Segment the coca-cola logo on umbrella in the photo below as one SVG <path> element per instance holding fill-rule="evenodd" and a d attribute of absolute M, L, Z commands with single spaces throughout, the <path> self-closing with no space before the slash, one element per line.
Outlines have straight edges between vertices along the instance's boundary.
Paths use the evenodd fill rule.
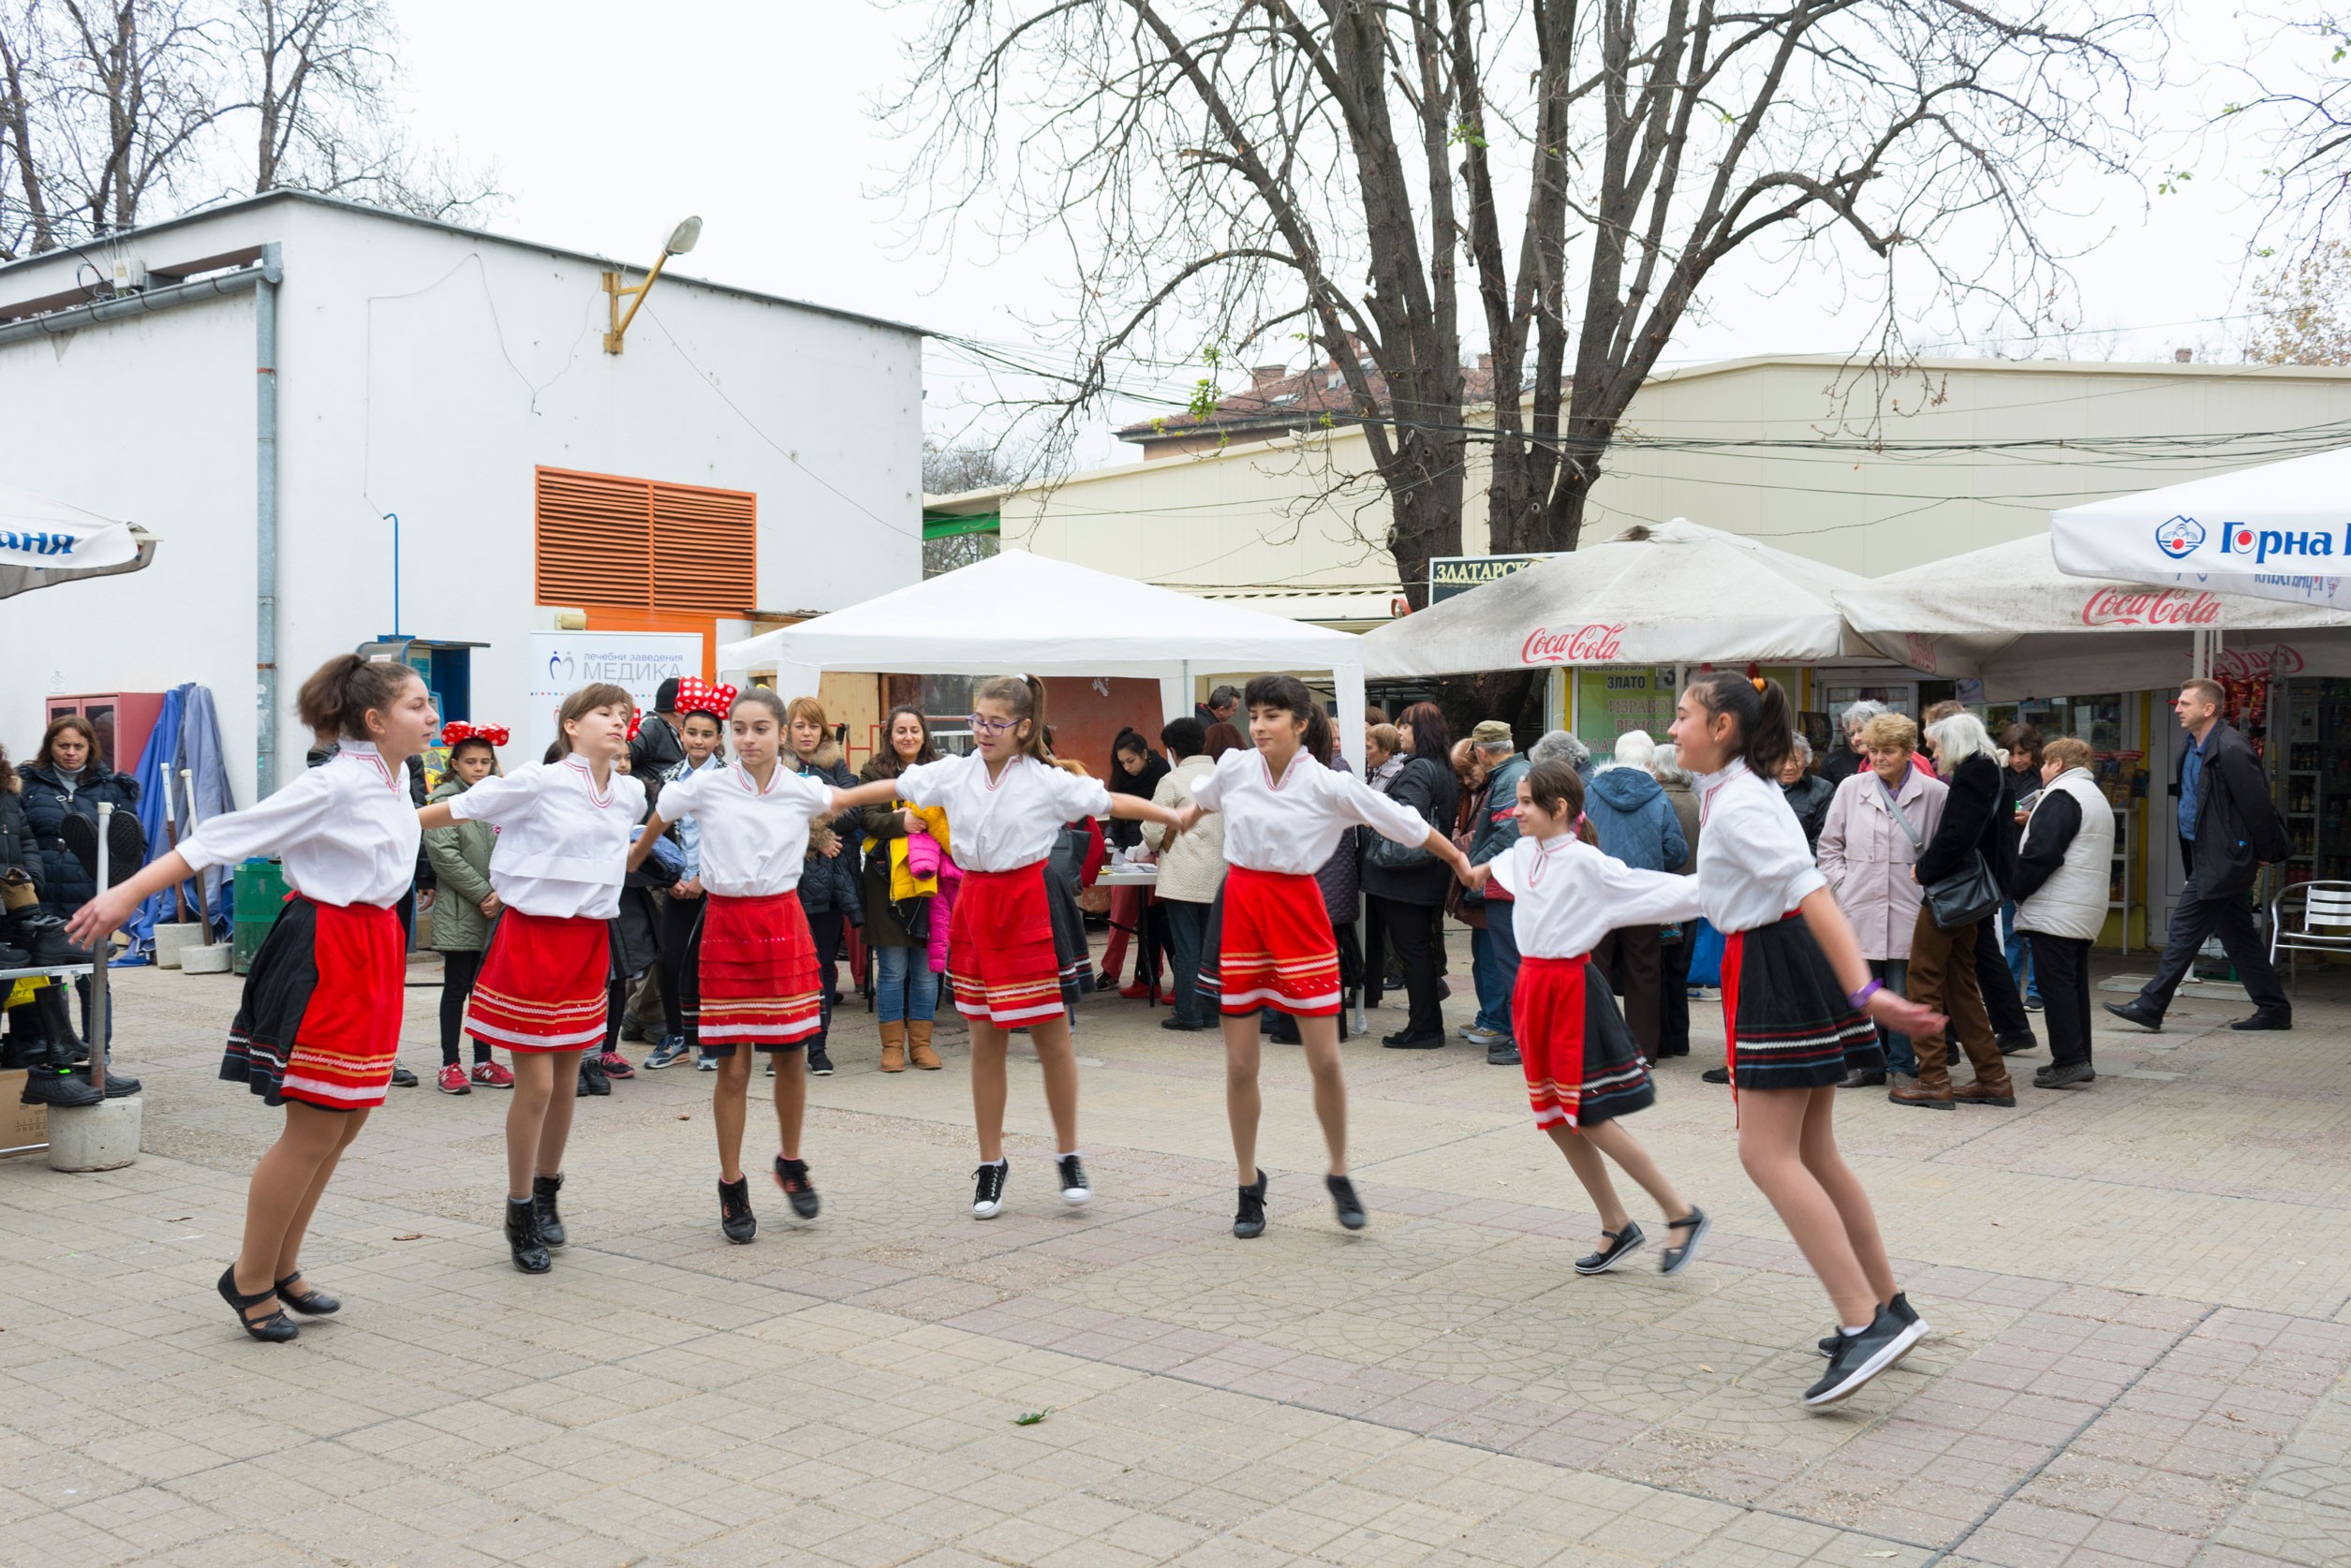
<path fill-rule="evenodd" d="M 2284 678 L 2301 673 L 2306 665 L 2300 651 L 2288 643 L 2246 649 L 2230 647 L 2222 649 L 2213 660 L 2214 676 L 2244 680 Z"/>
<path fill-rule="evenodd" d="M 2198 628 L 2219 625 L 2223 603 L 2212 594 L 2178 589 L 2106 587 L 2095 590 L 2086 598 L 2080 614 L 2081 624 L 2092 628 Z"/>
<path fill-rule="evenodd" d="M 1521 659 L 1524 664 L 1570 664 L 1605 662 L 1619 659 L 1622 625 L 1591 623 L 1570 631 L 1554 632 L 1540 626 L 1530 633 L 1522 646 Z"/>

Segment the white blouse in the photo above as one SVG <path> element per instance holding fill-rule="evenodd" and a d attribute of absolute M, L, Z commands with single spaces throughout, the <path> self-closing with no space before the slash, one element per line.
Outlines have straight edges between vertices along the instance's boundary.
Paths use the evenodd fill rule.
<path fill-rule="evenodd" d="M 1693 878 L 1632 867 L 1571 834 L 1540 842 L 1523 836 L 1489 864 L 1492 879 L 1513 895 L 1513 932 L 1521 955 L 1565 959 L 1585 956 L 1615 927 L 1662 925 L 1693 919 L 1701 912 L 1701 896 Z"/>
<path fill-rule="evenodd" d="M 699 824 L 698 873 L 707 893 L 729 897 L 763 897 L 795 891 L 806 860 L 811 821 L 830 814 L 833 786 L 821 777 L 797 774 L 778 762 L 763 791 L 739 762 L 689 773 L 664 785 L 656 809 L 665 821 L 690 819 Z"/>
<path fill-rule="evenodd" d="M 362 904 L 390 908 L 407 893 L 414 881 L 421 832 L 403 765 L 387 762 L 372 743 L 345 739 L 337 754 L 245 810 L 211 818 L 181 840 L 177 850 L 197 872 L 259 855 L 281 856 L 288 886 L 317 903 L 337 907 Z"/>
<path fill-rule="evenodd" d="M 1809 851 L 1802 826 L 1779 786 L 1756 777 L 1740 759 L 1734 759 L 1721 771 L 1696 778 L 1702 823 L 1696 879 L 1707 919 L 1725 935 L 1775 924 L 1827 881 Z"/>
<path fill-rule="evenodd" d="M 1019 754 L 1007 762 L 996 779 L 989 779 L 983 760 L 976 753 L 917 765 L 897 776 L 897 795 L 914 806 L 945 809 L 952 837 L 951 853 L 957 865 L 967 871 L 1005 872 L 1044 860 L 1050 852 L 1063 825 L 1077 819 L 1108 815 L 1112 799 L 1104 784 Z"/>
<path fill-rule="evenodd" d="M 1430 828 L 1418 813 L 1346 774 L 1328 769 L 1302 749 L 1294 753 L 1281 778 L 1275 779 L 1262 751 L 1238 747 L 1220 757 L 1214 771 L 1192 785 L 1192 798 L 1203 809 L 1224 814 L 1224 856 L 1231 865 L 1262 872 L 1312 875 L 1330 860 L 1345 829 L 1360 823 L 1400 844 L 1424 845 Z"/>
<path fill-rule="evenodd" d="M 484 778 L 447 803 L 455 818 L 490 822 L 498 830 L 489 869 L 492 885 L 506 905 L 537 917 L 610 919 L 616 915 L 632 829 L 645 815 L 646 793 L 642 781 L 614 770 L 604 791 L 597 791 L 588 763 L 574 754 L 550 763 L 528 764 L 506 776 Z"/>

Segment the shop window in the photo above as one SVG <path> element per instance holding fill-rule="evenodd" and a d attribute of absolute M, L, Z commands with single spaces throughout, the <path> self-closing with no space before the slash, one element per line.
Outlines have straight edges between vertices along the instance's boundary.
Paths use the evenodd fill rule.
<path fill-rule="evenodd" d="M 749 493 L 541 467 L 536 470 L 536 602 L 546 605 L 614 607 L 681 615 L 733 616 L 747 614 L 756 603 L 756 496 Z"/>

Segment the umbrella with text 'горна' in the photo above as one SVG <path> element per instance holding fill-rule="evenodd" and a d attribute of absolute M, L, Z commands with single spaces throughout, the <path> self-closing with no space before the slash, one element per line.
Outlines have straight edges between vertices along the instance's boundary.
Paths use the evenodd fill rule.
<path fill-rule="evenodd" d="M 142 570 L 152 560 L 157 540 L 134 525 L 111 519 L 33 493 L 0 484 L 0 599 L 80 579 Z"/>

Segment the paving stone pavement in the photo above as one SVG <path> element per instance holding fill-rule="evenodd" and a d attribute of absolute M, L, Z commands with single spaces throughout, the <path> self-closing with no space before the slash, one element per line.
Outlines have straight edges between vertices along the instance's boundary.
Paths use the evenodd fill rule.
<path fill-rule="evenodd" d="M 1663 1065 L 1660 1104 L 1631 1124 L 1717 1227 L 1684 1274 L 1572 1275 L 1596 1224 L 1561 1160 L 1530 1126 L 1518 1075 L 1463 1047 L 1405 1054 L 1349 1043 L 1354 1170 L 1374 1219 L 1360 1235 L 1332 1222 L 1299 1056 L 1268 1046 L 1264 1162 L 1274 1177 L 1266 1237 L 1230 1238 L 1231 1181 L 1216 1036 L 1168 1034 L 1141 1002 L 1090 998 L 1078 1032 L 1091 1207 L 1059 1206 L 1034 1061 L 1013 1066 L 1009 1212 L 983 1225 L 967 1217 L 972 1153 L 961 1034 L 943 1029 L 947 1072 L 880 1075 L 869 1018 L 852 999 L 835 1031 L 839 1074 L 814 1084 L 806 1150 L 826 1210 L 801 1226 L 768 1186 L 754 1246 L 717 1235 L 706 1075 L 672 1069 L 582 1104 L 564 1201 L 573 1240 L 545 1279 L 516 1274 L 499 1237 L 503 1096 L 396 1090 L 347 1158 L 314 1228 L 307 1270 L 348 1305 L 285 1348 L 244 1340 L 211 1288 L 235 1244 L 245 1177 L 275 1118 L 213 1075 L 235 980 L 123 971 L 117 1055 L 145 1080 L 146 1155 L 123 1172 L 65 1176 L 33 1157 L 0 1163 L 0 1564 L 732 1564 L 1342 1565 L 1594 1564 L 2259 1568 L 2351 1563 L 2351 984 L 2307 979 L 2294 1033 L 2230 1035 L 2242 1000 L 2183 999 L 2164 1036 L 2101 1030 L 2095 1088 L 1930 1116 L 1853 1096 L 1839 1119 L 1931 1337 L 1904 1365 L 1830 1414 L 1802 1409 L 1828 1306 L 1736 1161 L 1729 1100 L 1696 1075 L 1720 1057 L 1719 1013 L 1695 1006 L 1696 1055 Z M 411 985 L 404 1056 L 421 1072 L 436 1060 L 435 989 Z"/>

